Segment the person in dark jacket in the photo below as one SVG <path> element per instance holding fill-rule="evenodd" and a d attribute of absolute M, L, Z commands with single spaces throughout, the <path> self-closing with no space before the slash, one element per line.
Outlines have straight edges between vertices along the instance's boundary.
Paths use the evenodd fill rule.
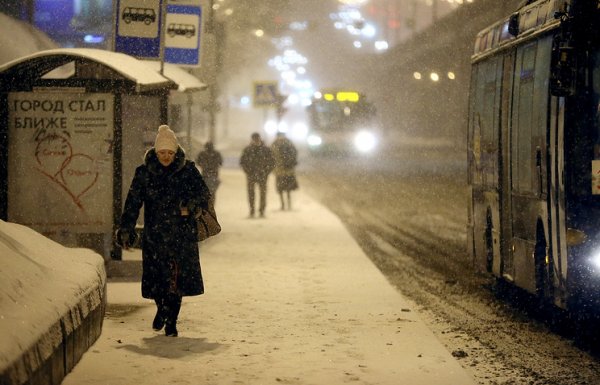
<path fill-rule="evenodd" d="M 211 193 L 212 200 L 213 206 L 216 199 L 216 191 L 220 183 L 219 176 L 219 169 L 223 163 L 222 155 L 215 149 L 213 143 L 209 141 L 205 143 L 204 150 L 199 153 L 197 157 L 197 163 L 201 169 L 202 175 Z"/>
<path fill-rule="evenodd" d="M 281 210 L 285 210 L 286 206 L 284 196 L 284 192 L 287 196 L 287 210 L 291 210 L 291 191 L 299 188 L 295 173 L 295 168 L 298 164 L 297 159 L 297 151 L 293 143 L 287 138 L 283 132 L 278 132 L 275 141 L 272 143 L 271 148 L 275 161 L 275 168 L 274 170 L 276 182 L 276 188 L 280 196 Z"/>
<path fill-rule="evenodd" d="M 240 165 L 246 175 L 247 181 L 247 189 L 250 212 L 250 217 L 254 217 L 255 213 L 255 186 L 258 185 L 260 194 L 259 211 L 260 216 L 263 218 L 266 206 L 266 198 L 267 182 L 268 176 L 275 166 L 274 159 L 271 151 L 263 142 L 258 132 L 251 135 L 251 143 L 245 147 L 240 158 Z"/>
<path fill-rule="evenodd" d="M 165 327 L 166 336 L 177 336 L 178 332 L 176 326 L 183 296 L 191 296 L 203 294 L 204 290 L 200 263 L 197 230 L 195 216 L 200 214 L 202 209 L 207 209 L 210 197 L 210 193 L 200 173 L 193 162 L 185 159 L 185 154 L 172 130 L 166 124 L 159 127 L 154 146 L 145 153 L 144 163 L 137 168 L 128 193 L 116 238 L 117 243 L 124 249 L 128 249 L 135 241 L 135 227 L 141 207 L 144 206 L 144 227 L 142 239 L 142 265 L 143 269 L 141 287 L 142 297 L 155 300 L 157 311 L 151 327 L 157 331 Z"/>

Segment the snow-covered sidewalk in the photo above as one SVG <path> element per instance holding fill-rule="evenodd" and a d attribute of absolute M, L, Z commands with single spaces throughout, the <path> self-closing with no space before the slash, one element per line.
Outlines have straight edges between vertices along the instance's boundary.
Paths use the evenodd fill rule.
<path fill-rule="evenodd" d="M 249 219 L 244 176 L 239 169 L 223 169 L 222 184 L 217 195 L 217 212 L 223 227 L 222 234 L 201 244 L 201 257 L 206 293 L 201 296 L 184 298 L 178 326 L 179 338 L 167 337 L 150 329 L 155 310 L 153 302 L 141 298 L 139 280 L 108 279 L 108 308 L 101 336 L 64 381 L 63 385 L 180 384 L 333 384 L 352 383 L 384 385 L 389 384 L 474 385 L 471 378 L 424 324 L 415 307 L 398 293 L 366 256 L 336 217 L 301 189 L 293 193 L 293 211 L 280 211 L 273 178 L 269 182 L 267 216 L 263 219 Z M 141 260 L 140 251 L 126 252 L 123 259 Z"/>

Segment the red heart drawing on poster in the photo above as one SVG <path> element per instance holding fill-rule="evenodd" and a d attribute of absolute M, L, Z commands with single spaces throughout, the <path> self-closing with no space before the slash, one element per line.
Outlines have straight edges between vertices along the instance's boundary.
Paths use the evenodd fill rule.
<path fill-rule="evenodd" d="M 67 139 L 59 135 L 51 134 L 38 142 L 35 153 L 37 162 L 40 167 L 40 171 L 53 179 L 57 177 L 72 154 L 72 147 Z"/>
<path fill-rule="evenodd" d="M 82 154 L 73 154 L 70 142 L 65 138 L 59 135 L 51 134 L 38 142 L 35 154 L 38 165 L 38 170 L 62 188 L 71 198 L 81 211 L 85 211 L 80 199 L 83 195 L 93 187 L 97 181 L 99 174 L 95 167 L 94 159 L 88 155 Z"/>
<path fill-rule="evenodd" d="M 98 178 L 99 174 L 95 167 L 93 158 L 84 154 L 73 154 L 65 164 L 61 172 L 61 178 L 68 190 L 78 199 L 94 186 Z"/>

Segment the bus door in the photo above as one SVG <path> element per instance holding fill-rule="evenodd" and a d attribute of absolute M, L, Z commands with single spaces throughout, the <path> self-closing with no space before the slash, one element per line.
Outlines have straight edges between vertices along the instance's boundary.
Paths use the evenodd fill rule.
<path fill-rule="evenodd" d="M 512 232 L 509 261 L 513 264 L 505 267 L 504 275 L 513 280 L 515 284 L 532 293 L 536 293 L 536 262 L 533 258 L 539 225 L 539 219 L 544 217 L 547 210 L 545 199 L 546 190 L 543 181 L 547 179 L 543 175 L 545 168 L 543 164 L 546 137 L 548 94 L 544 89 L 549 75 L 549 63 L 546 65 L 541 54 L 549 51 L 537 39 L 516 48 L 515 56 L 514 79 L 510 120 L 510 179 L 512 195 L 510 199 L 511 216 Z"/>
<path fill-rule="evenodd" d="M 554 278 L 553 287 L 557 290 L 562 291 L 567 290 L 561 282 L 565 282 L 566 277 L 561 278 L 567 270 L 567 264 L 565 208 L 564 163 L 564 120 L 565 116 L 564 109 L 564 98 L 551 97 L 550 104 L 549 147 L 549 156 L 548 163 L 550 180 L 549 183 L 549 201 L 550 251 L 552 255 L 553 266 L 549 266 L 554 272 L 553 276 Z M 555 298 L 560 299 L 566 297 L 556 292 Z M 565 304 L 556 304 L 563 307 Z"/>
<path fill-rule="evenodd" d="M 512 281 L 514 274 L 514 270 L 513 257 L 511 247 L 512 232 L 511 205 L 511 165 L 510 128 L 511 104 L 513 89 L 513 85 L 515 62 L 515 53 L 513 49 L 504 56 L 502 66 L 502 83 L 500 117 L 500 152 L 501 156 L 500 167 L 500 198 L 500 229 L 501 233 L 500 242 L 501 263 L 500 270 L 501 274 L 507 279 Z"/>
<path fill-rule="evenodd" d="M 516 51 L 511 117 L 510 153 L 511 161 L 510 180 L 512 187 L 511 205 L 512 239 L 510 247 L 512 254 L 513 276 L 515 284 L 532 293 L 550 295 L 546 288 L 549 276 L 546 264 L 552 256 L 546 252 L 550 241 L 548 235 L 548 167 L 547 153 L 549 102 L 549 94 L 548 81 L 550 73 L 550 60 L 552 44 L 552 36 L 545 36 L 518 47 Z"/>

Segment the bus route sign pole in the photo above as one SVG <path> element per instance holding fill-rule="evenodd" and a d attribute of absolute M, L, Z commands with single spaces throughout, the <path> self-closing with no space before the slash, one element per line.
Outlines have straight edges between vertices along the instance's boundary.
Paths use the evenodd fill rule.
<path fill-rule="evenodd" d="M 166 0 L 147 0 L 143 3 L 133 0 L 116 0 L 114 10 L 115 29 L 114 40 L 114 51 L 124 53 L 139 59 L 160 60 L 163 48 L 163 23 L 166 7 Z"/>
<path fill-rule="evenodd" d="M 204 13 L 209 8 L 205 0 L 169 0 L 167 7 L 166 13 L 165 34 L 164 38 L 165 46 L 165 62 L 188 67 L 200 67 L 203 56 L 204 21 Z"/>

